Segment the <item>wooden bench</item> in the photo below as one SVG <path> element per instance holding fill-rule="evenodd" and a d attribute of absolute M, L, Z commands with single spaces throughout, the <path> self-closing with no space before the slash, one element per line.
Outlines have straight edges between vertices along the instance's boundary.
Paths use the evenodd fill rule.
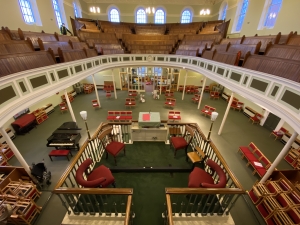
<path fill-rule="evenodd" d="M 39 46 L 38 39 L 40 39 L 44 42 L 54 42 L 58 41 L 55 36 L 54 34 L 50 34 L 42 32 L 41 33 L 37 32 L 23 31 L 19 28 L 18 30 L 21 40 L 30 40 L 32 42 L 33 46 L 35 49 L 39 49 Z"/>
<path fill-rule="evenodd" d="M 174 108 L 176 104 L 176 99 L 172 98 L 166 98 L 166 100 L 164 104 L 167 108 L 168 107 Z"/>
<path fill-rule="evenodd" d="M 126 98 L 125 101 L 125 107 L 129 107 L 129 108 L 137 106 L 136 105 L 136 103 L 135 98 Z"/>
<path fill-rule="evenodd" d="M 12 39 L 8 32 L 6 31 L 4 27 L 2 27 L 0 31 L 0 39 L 1 43 L 3 41 L 11 41 Z"/>
<path fill-rule="evenodd" d="M 56 32 L 54 34 L 57 40 L 61 42 L 70 42 L 68 43 L 73 42 L 81 43 L 80 42 L 80 41 L 77 36 L 71 36 L 65 35 L 61 35 Z"/>
<path fill-rule="evenodd" d="M 132 111 L 108 111 L 108 113 L 107 120 L 110 121 L 131 121 L 132 119 Z"/>
<path fill-rule="evenodd" d="M 300 43 L 300 35 L 297 35 L 297 32 L 295 33 L 294 34 L 289 36 L 286 44 L 289 45 L 298 45 L 299 47 Z"/>
<path fill-rule="evenodd" d="M 240 151 L 242 155 L 242 158 L 244 158 L 248 161 L 247 166 L 251 165 L 253 168 L 254 169 L 253 174 L 254 175 L 257 173 L 260 177 L 264 176 L 264 175 L 269 167 L 271 166 L 271 163 L 267 158 L 256 146 L 252 141 L 249 145 L 250 146 L 240 146 L 238 151 Z"/>
<path fill-rule="evenodd" d="M 269 57 L 280 58 L 284 59 L 295 60 L 300 61 L 300 44 L 299 46 L 285 45 L 269 45 L 265 52 L 265 56 Z"/>
<path fill-rule="evenodd" d="M 94 44 L 119 44 L 119 41 L 115 38 L 106 39 L 96 38 L 88 38 L 87 37 L 86 42 L 89 47 L 90 48 L 92 48 L 96 45 Z"/>
<path fill-rule="evenodd" d="M 75 42 L 70 40 L 68 41 L 72 48 L 75 49 L 85 49 L 83 48 L 88 49 L 89 48 L 87 44 L 88 43 L 82 42 Z"/>
<path fill-rule="evenodd" d="M 127 40 L 125 44 L 128 46 L 133 45 L 172 45 L 170 46 L 175 47 L 176 42 L 173 40 L 134 40 L 136 41 L 132 40 Z"/>
<path fill-rule="evenodd" d="M 52 49 L 53 52 L 55 57 L 59 57 L 58 50 L 59 47 L 62 50 L 72 50 L 72 46 L 68 43 L 70 42 L 65 42 L 53 41 L 49 42 L 43 41 L 39 38 L 38 37 L 38 42 L 40 50 L 48 50 L 49 48 Z M 29 38 L 28 41 L 30 41 Z"/>
<path fill-rule="evenodd" d="M 58 47 L 58 52 L 60 60 L 60 62 L 68 62 L 83 59 L 87 58 L 85 53 L 84 50 L 75 49 L 69 50 L 63 50 L 59 48 Z"/>
<path fill-rule="evenodd" d="M 241 54 L 241 52 L 240 51 L 236 53 L 221 52 L 217 52 L 217 50 L 213 56 L 213 60 L 219 62 L 231 65 L 235 65 L 238 66 Z"/>
<path fill-rule="evenodd" d="M 88 49 L 84 48 L 83 50 L 85 53 L 87 58 L 94 57 L 98 56 L 98 51 L 97 53 L 96 49 L 90 49 L 86 48 Z"/>
<path fill-rule="evenodd" d="M 225 38 L 221 40 L 220 45 L 231 44 L 241 44 L 243 41 L 245 37 L 245 35 L 241 36 L 243 37 L 235 38 Z"/>
<path fill-rule="evenodd" d="M 127 40 L 175 40 L 173 41 L 178 42 L 178 35 L 145 35 L 129 34 L 123 34 L 122 37 L 122 41 L 126 43 Z"/>
<path fill-rule="evenodd" d="M 34 51 L 36 52 L 31 52 L 15 54 L 0 55 L 0 77 L 15 73 L 20 72 L 31 69 L 39 68 L 40 67 L 49 66 L 55 64 L 55 59 L 53 53 L 50 51 Z"/>
<path fill-rule="evenodd" d="M 243 39 L 242 44 L 251 45 L 256 44 L 260 42 L 261 42 L 260 51 L 261 52 L 265 52 L 265 51 L 267 47 L 270 42 L 273 44 L 278 44 L 280 39 L 281 33 L 276 34 L 278 35 L 261 36 L 256 35 L 252 37 L 246 37 Z"/>
<path fill-rule="evenodd" d="M 258 55 L 248 55 L 250 56 L 246 56 L 244 62 L 243 67 L 249 69 L 266 73 L 270 74 L 291 80 L 296 82 L 300 82 L 300 61 L 287 59 L 277 58 Z"/>
<path fill-rule="evenodd" d="M 209 60 L 213 60 L 214 56 L 216 53 L 217 52 L 215 48 L 214 50 L 208 51 L 209 50 L 204 50 L 201 56 L 201 57 Z"/>
<path fill-rule="evenodd" d="M 10 40 L 8 41 L 0 41 L 0 55 L 11 54 L 23 53 L 30 52 L 34 52 L 34 49 L 32 43 L 28 41 L 22 41 L 24 40 L 16 41 Z"/>
<path fill-rule="evenodd" d="M 245 45 L 246 44 L 231 44 L 228 49 L 227 52 L 229 53 L 233 53 L 235 54 L 239 52 L 240 51 L 241 53 L 240 60 L 244 60 L 245 57 L 248 52 L 249 52 L 253 55 L 255 54 L 259 54 L 260 49 L 261 45 L 261 44 L 260 40 L 257 44 L 252 44 L 254 45 L 249 44 Z"/>
<path fill-rule="evenodd" d="M 51 161 L 53 161 L 52 158 L 53 156 L 57 157 L 58 156 L 63 156 L 67 157 L 67 158 L 69 162 L 69 155 L 72 157 L 73 156 L 70 150 L 53 150 L 49 153 L 49 157 Z"/>
<path fill-rule="evenodd" d="M 178 55 L 184 55 L 197 57 L 199 54 L 199 49 L 194 49 L 196 50 L 177 50 L 175 54 Z"/>
<path fill-rule="evenodd" d="M 131 50 L 131 54 L 170 54 L 170 52 L 166 50 Z"/>

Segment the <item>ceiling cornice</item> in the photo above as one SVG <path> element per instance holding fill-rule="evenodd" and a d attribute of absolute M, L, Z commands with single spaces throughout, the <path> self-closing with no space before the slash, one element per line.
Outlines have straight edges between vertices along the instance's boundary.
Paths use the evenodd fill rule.
<path fill-rule="evenodd" d="M 172 5 L 213 5 L 217 3 L 224 1 L 222 0 L 175 0 L 177 1 L 171 0 L 164 0 L 163 3 L 165 5 L 171 4 Z M 163 2 L 160 0 L 114 0 L 113 4 L 154 4 L 160 4 Z M 111 4 L 113 2 L 110 0 L 83 0 L 84 2 L 89 3 L 107 3 Z"/>

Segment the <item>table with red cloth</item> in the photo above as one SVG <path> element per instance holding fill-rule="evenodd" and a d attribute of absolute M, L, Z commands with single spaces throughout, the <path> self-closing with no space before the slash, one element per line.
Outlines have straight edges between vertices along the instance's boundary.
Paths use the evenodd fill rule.
<path fill-rule="evenodd" d="M 16 120 L 12 123 L 11 124 L 17 134 L 23 134 L 29 132 L 30 130 L 31 129 L 36 126 L 36 117 L 32 114 L 25 114 Z"/>

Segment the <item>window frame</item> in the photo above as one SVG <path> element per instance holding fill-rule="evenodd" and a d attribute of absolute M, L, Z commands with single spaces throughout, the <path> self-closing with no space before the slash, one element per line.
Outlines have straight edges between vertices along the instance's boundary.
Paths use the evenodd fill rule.
<path fill-rule="evenodd" d="M 29 25 L 33 25 L 42 26 L 42 23 L 40 18 L 39 11 L 37 5 L 36 0 L 27 0 L 25 1 L 29 2 L 30 8 L 31 8 L 31 12 L 33 16 L 34 20 L 34 22 L 26 22 L 24 17 L 20 3 L 20 0 L 18 0 L 18 4 L 20 8 L 20 12 L 22 15 L 22 16 L 24 23 L 28 24 Z"/>
<path fill-rule="evenodd" d="M 143 7 L 138 7 L 135 11 L 135 22 L 138 24 L 146 24 L 148 20 L 148 15 L 147 17 L 146 9 Z M 145 14 L 145 22 L 143 23 L 139 23 L 138 20 L 138 15 L 137 14 L 139 10 L 143 10 Z"/>
<path fill-rule="evenodd" d="M 189 8 L 184 8 L 181 13 L 180 22 L 181 23 L 185 24 L 190 23 L 194 22 L 193 21 L 193 11 Z M 182 21 L 183 17 L 182 19 L 183 15 L 183 13 L 186 12 L 187 10 L 190 14 L 190 21 L 189 22 L 185 22 L 183 23 Z"/>
<path fill-rule="evenodd" d="M 223 1 L 221 5 L 220 4 L 219 14 L 219 18 L 217 19 L 221 20 L 225 20 L 227 15 L 228 6 L 228 2 L 227 1 Z M 225 18 L 223 18 L 224 14 L 225 11 Z"/>
<path fill-rule="evenodd" d="M 160 7 L 161 8 L 157 8 L 156 12 L 155 10 L 154 19 L 154 24 L 166 24 L 166 10 Z M 164 19 L 163 23 L 156 23 L 156 14 L 160 9 L 163 13 L 163 21 Z"/>
<path fill-rule="evenodd" d="M 238 5 L 236 12 L 235 18 L 232 28 L 232 32 L 230 33 L 240 33 L 244 24 L 246 15 L 247 15 L 247 12 L 249 7 L 249 0 L 239 0 Z M 242 8 L 244 4 L 245 1 L 247 1 L 248 3 L 246 11 L 244 15 L 244 18 L 242 22 L 241 28 L 238 32 L 237 28 L 240 18 L 240 17 L 242 14 Z"/>
<path fill-rule="evenodd" d="M 283 1 L 281 0 L 281 5 L 279 9 L 273 26 L 271 27 L 269 27 L 265 26 L 265 23 L 267 19 L 270 7 L 271 7 L 272 1 L 273 0 L 265 0 L 265 2 L 262 14 L 261 15 L 261 16 L 257 30 L 269 29 L 273 29 L 275 26 L 277 21 L 278 15 L 279 14 L 282 7 Z"/>
<path fill-rule="evenodd" d="M 30 0 L 18 0 L 18 1 L 20 8 L 23 19 L 26 24 L 35 24 L 35 18 L 33 10 L 31 4 Z M 26 17 L 27 17 L 33 21 L 31 23 L 29 20 L 28 22 Z M 26 3 L 27 3 L 29 7 L 26 7 Z M 21 4 L 23 3 L 24 5 Z M 30 13 L 31 15 L 28 14 Z"/>
<path fill-rule="evenodd" d="M 63 22 L 68 29 L 68 25 L 66 18 L 65 11 L 63 5 L 63 0 L 51 0 L 52 4 L 53 12 L 56 20 L 56 24 L 57 24 L 59 28 Z M 57 13 L 56 15 L 57 10 L 55 10 L 54 3 L 54 1 L 56 1 L 59 11 L 58 11 L 60 16 L 61 22 L 61 24 L 59 24 L 59 22 L 57 18 Z"/>
<path fill-rule="evenodd" d="M 119 12 L 118 8 L 114 7 L 111 7 L 108 11 L 108 18 L 110 22 L 120 23 L 121 22 L 120 17 L 120 10 Z M 116 22 L 118 21 L 111 21 L 111 12 L 112 10 L 116 10 L 118 14 L 118 20 L 120 21 Z"/>

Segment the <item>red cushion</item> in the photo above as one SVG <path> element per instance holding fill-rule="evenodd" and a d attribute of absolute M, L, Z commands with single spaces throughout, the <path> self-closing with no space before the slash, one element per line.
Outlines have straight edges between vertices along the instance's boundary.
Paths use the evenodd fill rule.
<path fill-rule="evenodd" d="M 223 169 L 216 163 L 213 160 L 209 159 L 206 162 L 206 164 L 214 170 L 217 174 L 219 178 L 219 182 L 216 184 L 209 184 L 209 183 L 204 185 L 204 184 L 201 186 L 208 188 L 223 188 L 225 187 L 227 182 L 227 178 L 225 173 Z"/>
<path fill-rule="evenodd" d="M 191 188 L 197 188 L 202 187 L 203 182 L 204 183 L 209 184 L 214 184 L 214 181 L 212 177 L 207 173 L 203 170 L 197 167 L 195 167 L 192 172 L 191 172 L 189 176 L 189 180 L 188 187 Z"/>
<path fill-rule="evenodd" d="M 256 203 L 258 200 L 258 198 L 254 193 L 252 188 L 249 192 L 249 196 L 253 203 Z"/>
<path fill-rule="evenodd" d="M 252 153 L 252 152 L 249 148 L 248 146 L 240 146 L 239 148 L 241 151 L 242 152 L 245 154 L 246 153 Z"/>
<path fill-rule="evenodd" d="M 114 178 L 111 172 L 108 168 L 103 165 L 100 166 L 92 171 L 92 173 L 87 177 L 87 181 L 92 181 L 100 178 L 100 177 L 105 179 L 101 184 L 102 187 L 104 188 L 113 183 L 114 182 Z"/>
<path fill-rule="evenodd" d="M 298 215 L 297 215 L 293 209 L 291 209 L 288 211 L 287 212 L 290 217 L 294 222 L 296 224 L 300 223 L 300 219 Z"/>
<path fill-rule="evenodd" d="M 264 204 L 259 204 L 257 207 L 257 208 L 262 216 L 265 218 L 269 215 L 269 214 L 263 205 Z"/>
<path fill-rule="evenodd" d="M 116 156 L 125 146 L 125 144 L 120 142 L 116 142 L 114 141 L 110 143 L 105 147 L 107 148 L 105 148 L 107 152 L 108 152 L 114 156 Z"/>
<path fill-rule="evenodd" d="M 245 155 L 245 156 L 248 160 L 249 161 L 257 161 L 257 158 L 252 154 L 254 153 L 247 153 L 243 155 Z"/>
<path fill-rule="evenodd" d="M 262 177 L 263 176 L 264 176 L 267 170 L 264 168 L 258 168 L 260 169 L 256 168 L 257 173 Z"/>
<path fill-rule="evenodd" d="M 67 156 L 70 152 L 70 150 L 52 150 L 49 154 L 49 156 Z"/>
<path fill-rule="evenodd" d="M 171 137 L 171 142 L 173 146 L 176 150 L 179 149 L 185 148 L 188 144 L 184 138 L 182 137 Z"/>

